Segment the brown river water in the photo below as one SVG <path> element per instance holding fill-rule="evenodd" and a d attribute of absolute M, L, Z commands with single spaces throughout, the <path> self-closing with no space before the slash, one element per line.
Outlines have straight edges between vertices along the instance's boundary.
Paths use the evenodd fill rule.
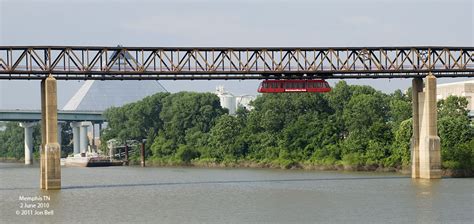
<path fill-rule="evenodd" d="M 37 165 L 29 166 L 12 163 L 0 163 L 0 224 L 18 223 L 474 223 L 474 178 L 446 178 L 439 180 L 412 180 L 409 176 L 392 173 L 360 172 L 346 172 L 258 169 L 233 169 L 112 167 L 92 168 L 62 168 L 62 181 L 63 189 L 58 191 L 45 191 L 39 189 L 39 169 Z"/>

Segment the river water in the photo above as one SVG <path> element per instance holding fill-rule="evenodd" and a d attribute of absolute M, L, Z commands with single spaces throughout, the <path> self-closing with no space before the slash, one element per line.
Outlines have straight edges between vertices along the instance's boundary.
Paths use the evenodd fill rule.
<path fill-rule="evenodd" d="M 83 168 L 62 168 L 62 181 L 63 189 L 59 191 L 45 191 L 39 189 L 39 166 L 27 166 L 11 163 L 0 163 L 0 223 L 183 223 L 474 223 L 474 178 L 461 179 L 449 178 L 431 181 L 413 180 L 407 176 L 389 173 L 341 172 L 256 169 L 157 168 L 125 167 Z M 27 197 L 33 198 L 36 196 L 50 196 L 41 201 L 27 201 Z M 20 208 L 31 204 L 49 208 Z"/>

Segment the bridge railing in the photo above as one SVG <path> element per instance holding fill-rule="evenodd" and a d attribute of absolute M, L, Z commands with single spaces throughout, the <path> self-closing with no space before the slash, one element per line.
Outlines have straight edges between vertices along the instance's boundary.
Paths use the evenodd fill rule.
<path fill-rule="evenodd" d="M 0 78 L 42 78 L 51 73 L 58 78 L 71 79 L 191 79 L 236 78 L 240 79 L 253 78 L 287 78 L 294 77 L 299 78 L 303 76 L 332 78 L 397 77 L 409 77 L 424 76 L 429 72 L 436 73 L 442 76 L 472 76 L 474 72 L 474 47 L 382 47 L 360 48 L 190 48 L 84 47 L 55 46 L 51 47 L 36 47 L 32 46 L 20 47 L 0 46 Z"/>

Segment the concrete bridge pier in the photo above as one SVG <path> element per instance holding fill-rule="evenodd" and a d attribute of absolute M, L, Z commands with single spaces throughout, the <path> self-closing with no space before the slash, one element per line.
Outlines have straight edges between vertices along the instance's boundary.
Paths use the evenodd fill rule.
<path fill-rule="evenodd" d="M 82 153 L 86 153 L 88 148 L 88 137 L 87 135 L 88 131 L 88 127 L 92 124 L 89 122 L 71 122 L 71 126 L 73 131 L 73 147 L 74 155 Z"/>
<path fill-rule="evenodd" d="M 88 126 L 91 124 L 88 122 L 81 122 L 79 123 L 80 127 L 80 153 L 86 153 L 88 150 L 88 137 L 87 135 L 88 131 Z"/>
<path fill-rule="evenodd" d="M 436 82 L 436 77 L 430 73 L 425 79 L 425 87 L 423 92 L 423 82 L 421 78 L 414 78 L 413 81 L 412 93 L 413 105 L 413 134 L 411 146 L 412 172 L 412 178 L 433 179 L 441 178 L 441 164 L 440 141 L 437 131 L 437 105 Z"/>
<path fill-rule="evenodd" d="M 58 143 L 61 147 L 62 145 L 62 126 L 65 122 L 63 121 L 59 121 L 58 124 L 58 134 L 57 132 L 58 136 Z"/>
<path fill-rule="evenodd" d="M 80 153 L 80 122 L 71 122 L 70 125 L 72 129 L 73 133 L 73 154 L 75 155 Z"/>
<path fill-rule="evenodd" d="M 48 190 L 57 189 L 61 189 L 60 152 L 61 154 L 60 146 L 58 143 L 58 133 L 57 110 L 57 88 L 56 79 L 50 75 L 49 77 L 41 81 L 41 98 L 42 118 L 41 122 L 42 126 L 42 145 L 40 153 L 40 188 Z"/>
<path fill-rule="evenodd" d="M 33 162 L 33 155 L 32 157 L 33 149 L 33 128 L 36 124 L 36 122 L 22 122 L 18 125 L 23 128 L 24 128 L 24 150 L 25 164 L 28 165 L 32 164 Z"/>

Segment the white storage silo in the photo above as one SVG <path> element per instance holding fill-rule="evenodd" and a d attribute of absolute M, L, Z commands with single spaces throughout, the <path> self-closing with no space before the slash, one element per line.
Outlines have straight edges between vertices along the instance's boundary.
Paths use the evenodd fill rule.
<path fill-rule="evenodd" d="M 236 113 L 236 100 L 235 96 L 230 93 L 225 91 L 223 86 L 218 86 L 216 89 L 216 94 L 219 98 L 221 107 L 226 108 L 229 110 L 229 114 L 232 115 Z"/>

